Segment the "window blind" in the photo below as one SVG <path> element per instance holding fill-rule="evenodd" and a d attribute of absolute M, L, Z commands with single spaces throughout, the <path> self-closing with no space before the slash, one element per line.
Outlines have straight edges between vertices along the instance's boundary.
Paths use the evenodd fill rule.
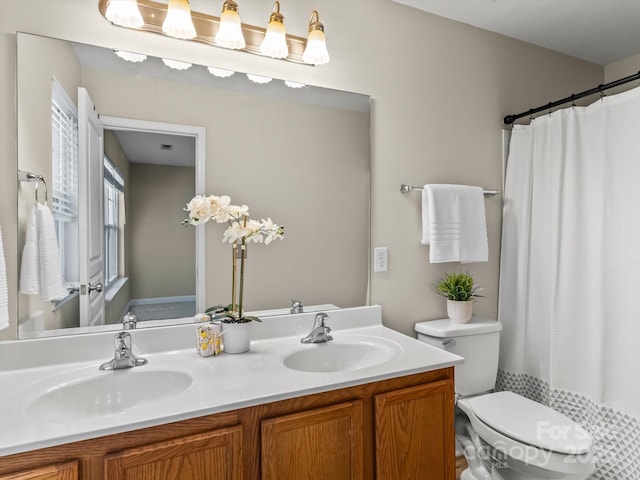
<path fill-rule="evenodd" d="M 57 80 L 53 77 L 52 82 L 52 158 L 53 172 L 51 201 L 53 214 L 56 219 L 68 222 L 74 221 L 78 214 L 78 118 L 77 109 Z"/>

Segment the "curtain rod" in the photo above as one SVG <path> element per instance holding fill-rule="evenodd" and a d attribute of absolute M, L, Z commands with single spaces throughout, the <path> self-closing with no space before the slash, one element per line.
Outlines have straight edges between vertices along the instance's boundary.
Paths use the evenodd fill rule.
<path fill-rule="evenodd" d="M 504 116 L 503 123 L 507 125 L 512 124 L 517 120 L 524 117 L 533 115 L 543 111 L 550 110 L 555 107 L 571 102 L 574 102 L 575 100 L 603 92 L 608 89 L 617 87 L 636 80 L 640 80 L 640 72 L 636 73 L 636 74 L 626 77 L 604 84 L 599 85 L 593 88 L 564 98 L 529 110 L 521 113 Z"/>

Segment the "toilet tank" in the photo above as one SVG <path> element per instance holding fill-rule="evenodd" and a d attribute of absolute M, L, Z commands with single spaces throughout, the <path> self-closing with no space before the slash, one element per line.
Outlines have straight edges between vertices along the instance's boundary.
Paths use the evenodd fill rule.
<path fill-rule="evenodd" d="M 455 388 L 456 394 L 463 396 L 479 394 L 494 389 L 498 365 L 499 343 L 499 336 L 501 329 L 501 324 L 495 320 L 474 316 L 468 323 L 460 324 L 453 323 L 448 319 L 420 322 L 415 325 L 415 329 L 418 334 L 418 340 L 461 356 L 465 359 L 464 365 L 455 365 Z"/>

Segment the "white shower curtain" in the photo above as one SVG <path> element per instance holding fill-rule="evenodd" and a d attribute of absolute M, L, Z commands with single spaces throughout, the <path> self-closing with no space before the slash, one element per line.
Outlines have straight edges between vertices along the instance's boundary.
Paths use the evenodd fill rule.
<path fill-rule="evenodd" d="M 600 99 L 588 107 L 572 107 L 535 119 L 527 126 L 514 126 L 506 171 L 500 285 L 499 318 L 503 325 L 498 389 L 511 390 L 553 407 L 587 427 L 596 441 L 597 470 L 594 479 L 640 480 L 640 88 L 620 94 Z"/>

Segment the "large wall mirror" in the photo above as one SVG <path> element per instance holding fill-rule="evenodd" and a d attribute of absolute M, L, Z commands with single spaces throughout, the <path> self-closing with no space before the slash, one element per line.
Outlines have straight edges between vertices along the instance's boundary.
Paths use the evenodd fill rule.
<path fill-rule="evenodd" d="M 194 194 L 230 195 L 234 204 L 248 204 L 253 219 L 269 218 L 285 227 L 285 238 L 269 245 L 250 245 L 246 266 L 245 305 L 250 312 L 288 309 L 290 299 L 300 299 L 304 305 L 356 306 L 366 304 L 368 287 L 370 169 L 369 100 L 367 96 L 275 80 L 265 84 L 254 83 L 238 71 L 228 78 L 215 77 L 207 66 L 194 65 L 184 71 L 169 67 L 161 58 L 149 58 L 136 63 L 121 59 L 113 50 L 18 32 L 18 170 L 42 175 L 47 185 L 47 205 L 51 211 L 66 294 L 46 299 L 42 292 L 27 291 L 34 278 L 23 267 L 20 273 L 18 337 L 25 338 L 121 328 L 122 318 L 129 310 L 138 316 L 140 327 L 189 322 L 195 313 L 210 305 L 229 302 L 231 295 L 231 245 L 222 243 L 223 226 L 212 222 L 196 228 L 182 226 L 185 205 Z M 35 193 L 36 182 L 20 182 L 18 192 L 19 256 L 27 243 L 36 253 L 41 274 L 48 270 L 46 244 L 34 249 L 27 239 L 30 221 L 42 229 L 39 203 L 45 203 L 42 184 Z M 99 163 L 87 177 L 80 150 L 88 100 L 104 127 L 99 149 L 93 151 Z M 95 240 L 99 280 L 84 279 L 87 235 Z M 97 282 L 103 284 L 101 316 L 83 315 L 83 294 L 91 305 Z"/>

